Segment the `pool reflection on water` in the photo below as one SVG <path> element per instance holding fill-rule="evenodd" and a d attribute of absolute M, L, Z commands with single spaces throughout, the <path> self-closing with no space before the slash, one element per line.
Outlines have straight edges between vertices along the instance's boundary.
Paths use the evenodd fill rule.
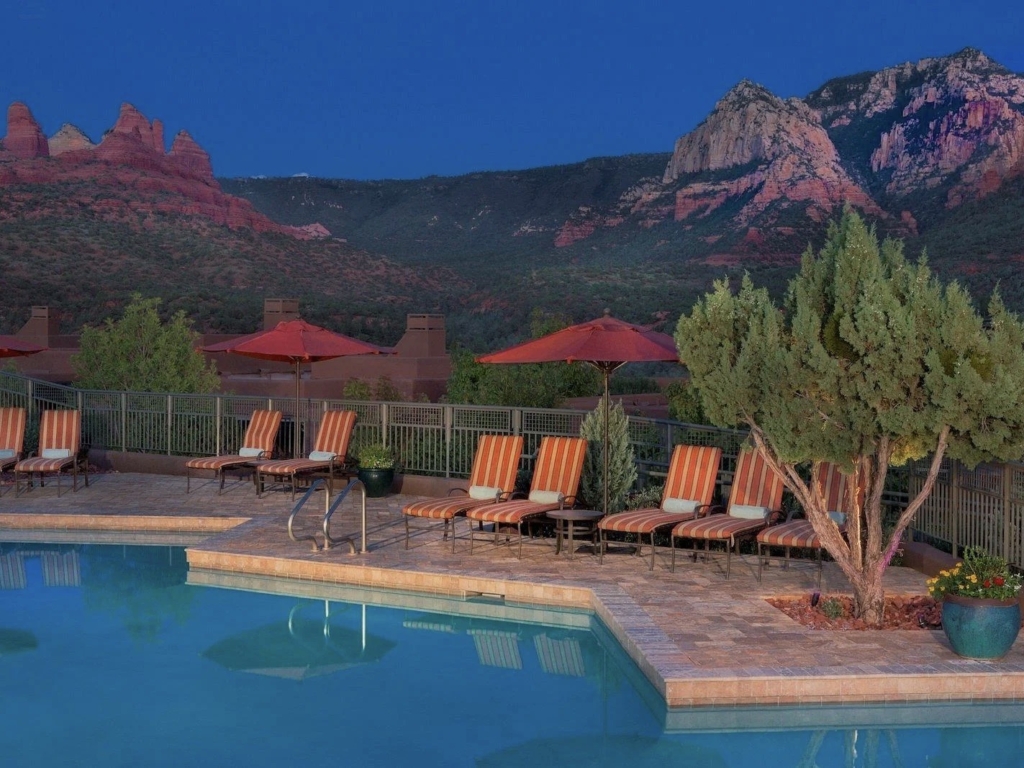
<path fill-rule="evenodd" d="M 588 613 L 272 579 L 189 572 L 182 548 L 89 545 L 0 544 L 0 751 L 4 766 L 58 765 L 423 765 L 427 766 L 586 765 L 880 767 L 1024 766 L 1024 706 L 1008 704 L 716 709 L 669 709 L 599 621 Z"/>

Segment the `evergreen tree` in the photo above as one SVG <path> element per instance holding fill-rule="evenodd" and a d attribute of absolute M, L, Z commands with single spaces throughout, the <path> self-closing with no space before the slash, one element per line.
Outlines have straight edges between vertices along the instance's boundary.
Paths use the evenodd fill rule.
<path fill-rule="evenodd" d="M 852 584 L 857 614 L 876 626 L 881 623 L 884 604 L 882 577 L 907 527 L 931 491 L 944 454 L 973 465 L 987 459 L 1019 459 L 1024 449 L 1024 327 L 994 294 L 985 320 L 975 310 L 968 295 L 956 282 L 944 287 L 931 274 L 923 258 L 915 265 L 904 260 L 901 243 L 887 239 L 880 247 L 874 231 L 849 209 L 829 230 L 827 240 L 817 257 L 808 248 L 797 276 L 791 281 L 783 312 L 773 305 L 765 290 L 755 288 L 747 276 L 736 295 L 722 281 L 678 322 L 676 341 L 711 421 L 721 426 L 748 425 L 755 445 L 784 478 L 826 548 Z M 828 516 L 820 490 L 807 484 L 794 467 L 799 463 L 837 462 L 852 476 L 851 496 L 859 486 L 867 491 L 862 505 L 848 518 L 846 539 Z M 930 468 L 921 490 L 909 503 L 891 530 L 883 531 L 882 498 L 888 466 L 931 454 Z"/>
<path fill-rule="evenodd" d="M 626 498 L 637 478 L 637 471 L 634 452 L 630 439 L 628 420 L 621 403 L 613 403 L 608 414 L 608 513 L 622 511 L 625 507 Z M 597 408 L 586 416 L 581 424 L 580 436 L 589 442 L 581 479 L 582 494 L 587 504 L 596 509 L 602 508 L 604 497 L 604 433 L 605 413 L 603 398 Z"/>
<path fill-rule="evenodd" d="M 107 319 L 102 328 L 84 327 L 80 340 L 80 350 L 72 359 L 78 385 L 84 388 L 144 392 L 209 393 L 217 390 L 219 382 L 215 364 L 206 360 L 198 349 L 199 337 L 183 312 L 179 311 L 166 323 L 161 321 L 157 309 L 161 301 L 158 297 L 145 299 L 135 293 L 120 320 Z"/>

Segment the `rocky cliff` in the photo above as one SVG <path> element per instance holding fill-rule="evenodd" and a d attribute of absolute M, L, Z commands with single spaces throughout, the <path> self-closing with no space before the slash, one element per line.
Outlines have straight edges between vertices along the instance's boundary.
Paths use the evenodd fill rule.
<path fill-rule="evenodd" d="M 115 123 L 96 145 L 78 128 L 66 123 L 49 141 L 25 104 L 16 101 L 8 110 L 7 133 L 0 146 L 0 186 L 10 187 L 15 193 L 25 185 L 52 185 L 64 189 L 46 197 L 49 202 L 32 206 L 34 216 L 43 216 L 47 204 L 56 210 L 68 204 L 93 208 L 103 217 L 138 225 L 140 214 L 175 214 L 200 217 L 230 228 L 285 234 L 301 239 L 331 236 L 324 227 L 281 225 L 255 209 L 247 200 L 225 194 L 215 179 L 210 157 L 185 130 L 176 134 L 170 152 L 166 151 L 161 120 L 150 121 L 131 104 L 123 103 Z M 21 205 L 0 213 L 0 220 L 24 215 Z"/>
<path fill-rule="evenodd" d="M 728 218 L 727 228 L 743 233 L 732 248 L 756 252 L 768 236 L 785 251 L 791 241 L 794 255 L 807 242 L 807 234 L 846 203 L 883 223 L 885 230 L 902 236 L 917 235 L 919 218 L 936 220 L 935 204 L 951 209 L 991 193 L 1024 172 L 1024 81 L 973 48 L 958 53 L 830 81 L 804 99 L 781 99 L 757 84 L 744 80 L 727 93 L 698 127 L 679 138 L 661 180 L 643 179 L 611 209 L 587 208 L 575 212 L 556 233 L 555 246 L 567 247 L 605 228 L 628 225 L 646 228 L 671 219 L 688 227 L 718 212 Z M 706 242 L 716 242 L 725 232 L 702 235 Z"/>

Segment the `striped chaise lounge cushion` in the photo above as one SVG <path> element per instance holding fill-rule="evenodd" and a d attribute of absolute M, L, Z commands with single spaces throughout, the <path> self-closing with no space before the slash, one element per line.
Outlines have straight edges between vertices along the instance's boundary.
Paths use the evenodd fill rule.
<path fill-rule="evenodd" d="M 329 453 L 335 456 L 334 462 L 336 466 L 344 464 L 352 432 L 357 416 L 356 412 L 332 410 L 324 414 L 313 449 L 314 453 Z M 261 461 L 256 465 L 261 474 L 283 476 L 324 469 L 331 467 L 331 461 L 308 458 L 297 458 L 275 461 Z"/>
<path fill-rule="evenodd" d="M 243 439 L 243 447 L 257 449 L 267 454 L 272 453 L 282 417 L 281 411 L 258 410 L 254 412 Z M 205 457 L 190 459 L 186 464 L 186 468 L 204 470 L 219 470 L 232 465 L 251 463 L 255 461 L 256 457 L 244 457 L 237 454 L 230 454 L 213 457 Z"/>
<path fill-rule="evenodd" d="M 26 409 L 19 407 L 5 407 L 0 409 L 0 450 L 11 453 L 13 455 L 0 455 L 0 469 L 5 469 L 17 463 L 22 453 L 26 420 Z"/>
<path fill-rule="evenodd" d="M 19 461 L 15 466 L 15 473 L 57 473 L 70 466 L 75 465 L 80 447 L 81 416 L 77 410 L 48 410 L 43 412 L 40 423 L 39 444 L 39 456 Z M 42 453 L 49 450 L 67 451 L 70 455 L 60 458 L 45 458 Z"/>

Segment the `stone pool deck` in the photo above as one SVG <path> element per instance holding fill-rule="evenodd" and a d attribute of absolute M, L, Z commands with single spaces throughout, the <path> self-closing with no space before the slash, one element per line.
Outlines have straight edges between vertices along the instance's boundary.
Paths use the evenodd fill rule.
<path fill-rule="evenodd" d="M 553 540 L 526 540 L 521 562 L 511 548 L 479 540 L 470 556 L 466 523 L 461 521 L 455 555 L 437 527 L 414 530 L 410 550 L 405 550 L 403 507 L 412 497 L 398 495 L 368 500 L 367 553 L 352 555 L 346 545 L 315 553 L 309 544 L 289 541 L 285 525 L 292 506 L 287 493 L 272 492 L 257 500 L 250 482 L 231 483 L 219 497 L 214 483 L 194 483 L 192 494 L 186 494 L 184 477 L 132 474 L 107 474 L 91 477 L 91 487 L 57 497 L 53 483 L 16 498 L 8 485 L 0 499 L 0 540 L 187 544 L 190 568 L 197 573 L 272 576 L 313 582 L 420 591 L 456 597 L 484 594 L 503 596 L 506 602 L 589 608 L 599 616 L 671 707 L 945 701 L 1024 700 L 1024 636 L 998 663 L 960 659 L 949 650 L 941 631 L 816 631 L 805 628 L 765 602 L 769 596 L 808 596 L 815 589 L 816 571 L 812 563 L 797 563 L 786 571 L 774 564 L 758 584 L 754 556 L 734 557 L 731 579 L 724 579 L 724 559 L 706 564 L 681 559 L 675 574 L 668 570 L 668 550 L 660 551 L 653 573 L 624 546 L 610 551 L 602 566 L 587 544 L 572 561 L 554 554 Z M 924 575 L 895 566 L 886 573 L 889 594 L 925 594 Z M 332 522 L 332 535 L 359 535 L 360 504 L 352 496 L 342 503 Z M 847 593 L 846 581 L 833 565 L 825 564 L 822 593 Z M 318 531 L 323 501 L 313 499 L 296 527 L 305 532 Z"/>

